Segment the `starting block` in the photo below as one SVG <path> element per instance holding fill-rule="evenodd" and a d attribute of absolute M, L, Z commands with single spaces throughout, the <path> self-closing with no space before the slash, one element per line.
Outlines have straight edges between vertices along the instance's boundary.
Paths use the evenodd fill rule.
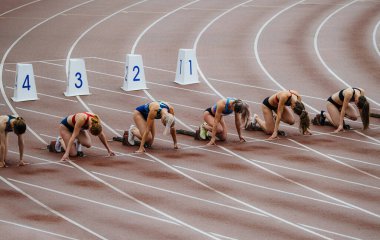
<path fill-rule="evenodd" d="M 142 57 L 141 55 L 131 54 L 127 54 L 126 58 L 125 75 L 123 84 L 122 89 L 125 91 L 130 91 L 147 89 L 146 84 L 144 69 Z"/>
<path fill-rule="evenodd" d="M 174 82 L 182 85 L 186 85 L 195 83 L 199 83 L 198 70 L 197 72 L 198 66 L 195 51 L 194 49 L 179 49 L 176 74 L 175 80 Z"/>
<path fill-rule="evenodd" d="M 66 91 L 64 93 L 65 97 L 66 96 L 90 95 L 87 76 L 86 70 L 85 63 L 83 59 L 70 59 L 69 64 L 68 76 L 67 83 Z"/>
<path fill-rule="evenodd" d="M 15 82 L 14 95 L 11 99 L 15 102 L 27 101 L 32 100 L 38 100 L 37 93 L 35 82 L 34 73 L 32 64 L 24 64 L 18 63 L 16 67 L 16 73 Z"/>

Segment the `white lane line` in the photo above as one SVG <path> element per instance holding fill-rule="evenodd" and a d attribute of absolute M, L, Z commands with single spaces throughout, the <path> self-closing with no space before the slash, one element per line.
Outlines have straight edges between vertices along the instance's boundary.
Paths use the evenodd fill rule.
<path fill-rule="evenodd" d="M 147 1 L 148 0 L 144 0 L 137 2 L 119 10 L 109 15 L 96 23 L 90 27 L 79 36 L 72 45 L 69 50 L 66 59 L 66 75 L 68 76 L 69 61 L 73 51 L 76 46 L 83 37 L 92 30 L 100 24 L 111 18 L 116 15 L 128 9 L 143 3 Z"/>
<path fill-rule="evenodd" d="M 323 135 L 325 135 L 333 137 L 347 140 L 352 141 L 359 142 L 363 143 L 368 144 L 379 146 L 380 146 L 380 144 L 375 142 L 361 140 L 353 138 L 343 136 L 333 132 L 329 132 L 325 133 L 324 132 L 312 131 L 313 133 L 313 135 L 309 137 Z M 363 136 L 367 137 L 369 136 L 365 135 Z M 356 131 L 358 130 L 353 130 Z"/>
<path fill-rule="evenodd" d="M 279 177 L 295 184 L 302 187 L 321 195 L 333 200 L 334 200 L 340 203 L 345 204 L 350 207 L 375 217 L 380 218 L 380 215 L 377 214 L 370 211 L 357 206 L 332 196 L 324 193 L 312 188 L 293 180 L 285 177 L 273 171 L 266 168 L 243 157 L 235 153 L 224 147 L 220 146 L 219 147 L 221 148 L 237 157 L 242 160 L 252 164 L 265 171 L 271 174 Z"/>
<path fill-rule="evenodd" d="M 211 232 L 210 233 L 218 237 L 223 238 L 229 240 L 237 240 L 239 239 L 229 237 L 215 233 Z"/>
<path fill-rule="evenodd" d="M 180 225 L 178 223 L 164 219 L 145 214 L 135 211 L 105 203 L 93 200 L 88 198 L 80 197 L 80 196 L 67 193 L 49 188 L 34 184 L 25 182 L 19 180 L 8 178 L 8 180 L 14 182 L 25 185 L 42 190 L 50 192 L 68 197 L 87 202 L 87 203 L 91 203 L 105 207 L 111 208 L 114 209 L 131 214 L 147 218 L 154 220 L 163 222 L 176 225 Z"/>
<path fill-rule="evenodd" d="M 157 190 L 183 197 L 192 199 L 200 201 L 224 207 L 224 208 L 228 208 L 239 211 L 252 214 L 257 215 L 264 217 L 266 217 L 266 215 L 261 214 L 257 212 L 250 211 L 240 208 L 235 207 L 228 205 L 216 202 L 210 200 L 204 199 L 189 195 L 173 191 L 157 187 L 150 185 L 121 178 L 114 176 L 109 175 L 102 173 L 92 171 L 93 174 L 98 175 L 116 180 L 130 183 L 134 184 L 148 188 Z"/>
<path fill-rule="evenodd" d="M 17 107 L 15 108 L 23 111 L 30 112 L 42 115 L 51 117 L 61 119 L 65 118 L 60 116 L 50 114 L 37 111 L 29 109 Z"/>
<path fill-rule="evenodd" d="M 373 31 L 372 37 L 374 49 L 375 49 L 377 54 L 380 56 L 380 50 L 378 46 L 376 38 L 377 32 L 380 27 L 380 22 L 379 20 L 375 27 Z"/>
<path fill-rule="evenodd" d="M 359 130 L 354 130 L 354 132 L 371 140 L 379 144 L 380 144 L 380 140 L 378 140 L 372 137 L 362 133 L 363 132 L 357 131 Z"/>
<path fill-rule="evenodd" d="M 0 222 L 5 223 L 11 225 L 20 227 L 35 231 L 40 232 L 51 235 L 57 237 L 67 239 L 74 240 L 78 240 L 80 239 L 70 237 L 55 233 L 48 231 L 33 227 L 18 223 L 8 221 L 0 219 Z"/>
<path fill-rule="evenodd" d="M 332 161 L 347 167 L 370 177 L 373 178 L 380 180 L 380 177 L 374 175 L 362 170 L 348 164 L 338 160 L 328 155 L 314 149 L 298 142 L 292 139 L 287 139 L 298 145 L 303 147 L 308 150 L 324 157 Z"/>
<path fill-rule="evenodd" d="M 62 166 L 70 168 L 74 168 L 71 166 L 67 165 L 62 162 L 55 161 L 49 160 L 43 158 L 32 156 L 33 155 L 24 154 L 25 157 L 27 157 L 41 161 L 52 164 L 56 164 Z M 8 152 L 14 154 L 19 155 L 19 152 L 14 151 L 10 150 L 8 150 Z M 33 165 L 37 165 L 35 164 L 30 164 Z"/>
<path fill-rule="evenodd" d="M 231 8 L 219 15 L 207 24 L 201 31 L 198 35 L 194 42 L 193 47 L 193 48 L 196 53 L 197 49 L 197 46 L 200 39 L 206 30 L 215 22 L 225 15 L 234 10 L 242 6 L 247 3 L 251 2 L 254 0 L 251 0 L 247 1 L 237 5 L 236 6 Z M 211 89 L 221 98 L 225 98 L 224 97 L 220 92 L 216 90 L 213 86 L 207 79 L 203 73 L 201 69 L 199 63 L 198 65 L 198 69 L 197 69 L 199 74 L 204 81 L 209 87 Z"/>
<path fill-rule="evenodd" d="M 300 145 L 318 154 L 334 161 L 342 164 L 351 168 L 355 169 L 360 172 L 364 174 L 372 177 L 378 179 L 380 179 L 379 177 L 373 175 L 361 170 L 344 163 L 333 158 L 320 152 L 313 149 L 295 141 L 291 139 L 288 140 L 292 141 Z M 360 211 L 368 214 L 375 217 L 380 218 L 380 215 L 377 214 L 365 209 L 354 205 L 339 199 L 335 199 L 338 201 L 354 208 Z"/>
<path fill-rule="evenodd" d="M 247 182 L 240 180 L 235 179 L 214 174 L 205 172 L 176 165 L 173 165 L 174 167 L 187 171 L 195 173 L 213 177 L 233 182 L 250 186 L 267 190 L 272 191 L 278 193 L 289 195 L 294 197 L 305 198 L 303 199 L 311 200 L 328 204 L 345 208 L 350 208 L 348 206 L 331 202 L 306 196 L 286 191 L 268 187 Z"/>
<path fill-rule="evenodd" d="M 1 14 L 0 13 L 0 17 L 2 17 L 7 14 L 11 12 L 15 11 L 26 6 L 36 3 L 42 1 L 40 0 L 35 0 L 37 1 L 33 1 L 17 7 L 7 11 Z"/>
<path fill-rule="evenodd" d="M 336 14 L 345 8 L 357 2 L 358 2 L 358 0 L 354 0 L 344 5 L 333 12 L 327 17 L 326 17 L 318 27 L 314 36 L 314 48 L 319 60 L 329 73 L 332 75 L 343 84 L 347 87 L 352 87 L 335 73 L 327 64 L 322 57 L 319 50 L 318 42 L 318 38 L 321 31 L 321 30 L 327 22 L 328 21 Z M 378 103 L 374 100 L 367 96 L 366 97 L 367 99 L 378 106 L 380 106 L 380 104 Z"/>
<path fill-rule="evenodd" d="M 339 158 L 347 160 L 361 163 L 374 166 L 380 167 L 380 164 L 377 164 L 363 161 L 359 160 L 346 157 L 338 156 L 339 155 L 327 154 L 330 156 L 337 158 Z"/>
<path fill-rule="evenodd" d="M 209 78 L 209 80 L 217 82 L 226 83 L 226 84 L 235 85 L 239 86 L 252 88 L 269 91 L 272 92 L 278 92 L 278 89 L 272 89 L 259 86 L 250 84 L 244 84 L 232 81 L 222 80 L 221 79 Z M 304 98 L 309 98 L 319 100 L 326 101 L 326 98 L 317 97 L 305 95 L 300 95 Z M 261 102 L 260 103 L 261 105 Z"/>
<path fill-rule="evenodd" d="M 4 178 L 5 177 L 0 176 L 0 180 L 1 180 L 5 183 L 12 188 L 16 190 L 35 203 L 44 208 L 50 212 L 64 219 L 74 225 L 95 236 L 100 239 L 102 239 L 106 240 L 107 238 L 104 237 L 86 227 L 69 218 L 57 211 L 49 207 L 43 203 L 36 199 L 19 188 Z"/>
<path fill-rule="evenodd" d="M 259 30 L 256 36 L 254 44 L 254 52 L 256 60 L 260 67 L 270 80 L 274 83 L 282 90 L 286 90 L 286 88 L 284 87 L 277 81 L 275 79 L 267 70 L 264 66 L 261 60 L 260 56 L 258 52 L 258 43 L 261 35 L 264 30 L 269 24 L 271 22 L 280 15 L 286 11 L 303 2 L 305 1 L 303 0 L 295 3 L 283 9 L 266 21 Z M 305 106 L 306 106 L 315 112 L 319 112 L 320 111 L 316 109 L 310 105 L 304 102 L 303 102 Z"/>
<path fill-rule="evenodd" d="M 299 225 L 301 225 L 308 228 L 324 232 L 336 235 L 337 236 L 346 238 L 354 240 L 360 240 L 362 239 L 358 238 L 342 234 L 327 230 L 319 228 L 318 228 L 304 224 L 299 223 L 301 224 Z"/>
<path fill-rule="evenodd" d="M 51 95 L 45 94 L 39 92 L 36 94 L 52 98 L 57 99 L 64 101 L 77 102 L 77 101 L 65 98 L 55 96 Z M 6 86 L 7 89 L 13 89 L 13 90 L 16 88 L 12 87 Z"/>
<path fill-rule="evenodd" d="M 151 210 L 176 222 L 182 225 L 183 226 L 188 228 L 194 231 L 211 238 L 214 239 L 219 239 L 199 229 L 176 218 L 152 206 L 132 196 L 116 187 L 112 185 L 100 178 L 91 173 L 80 166 L 71 161 L 68 162 L 82 172 L 88 175 L 98 181 L 102 183 L 115 191 L 128 198 Z"/>
<path fill-rule="evenodd" d="M 2 59 L 0 63 L 0 90 L 3 97 L 7 105 L 10 109 L 11 111 L 14 115 L 18 115 L 17 113 L 11 104 L 5 92 L 3 80 L 3 76 L 4 64 L 6 59 L 10 52 L 17 43 L 28 34 L 35 29 L 43 24 L 60 15 L 66 12 L 84 5 L 88 3 L 92 2 L 95 0 L 90 0 L 76 5 L 58 13 L 33 26 L 33 27 L 24 32 L 19 38 L 14 41 L 4 54 Z M 28 129 L 37 139 L 46 144 L 47 144 L 37 133 L 32 130 L 32 129 L 28 128 Z"/>
<path fill-rule="evenodd" d="M 140 157 L 139 154 L 131 153 L 132 154 L 127 154 L 119 152 L 114 151 L 117 157 L 118 156 L 128 156 L 134 158 L 151 162 L 154 162 L 154 160 L 146 158 Z M 103 152 L 107 152 L 107 151 L 104 147 L 100 147 L 92 146 L 90 147 L 98 150 L 99 150 Z M 56 139 L 56 137 L 44 134 L 41 134 L 39 135 L 44 136 L 52 139 Z"/>
<path fill-rule="evenodd" d="M 263 214 L 271 217 L 281 222 L 292 226 L 299 229 L 320 237 L 324 239 L 332 239 L 325 236 L 298 225 L 294 223 L 282 218 L 268 212 L 264 210 L 247 203 L 229 195 L 211 187 L 211 186 L 208 185 L 188 175 L 174 167 L 161 160 L 154 156 L 148 153 L 144 153 L 149 156 L 153 159 L 158 162 L 175 172 L 202 186 L 216 193 L 229 199 L 239 203 Z M 231 152 L 230 151 L 231 154 L 236 155 Z"/>
<path fill-rule="evenodd" d="M 338 178 L 320 174 L 312 172 L 302 170 L 294 168 L 284 166 L 276 164 L 266 162 L 252 159 L 250 159 L 251 161 L 259 163 L 266 165 L 273 166 L 279 168 L 286 169 L 299 172 L 303 172 L 301 173 L 317 176 L 323 178 L 331 179 L 332 180 L 339 181 L 351 184 L 369 188 L 380 190 L 380 187 L 378 187 L 361 183 L 357 182 L 355 182 Z"/>

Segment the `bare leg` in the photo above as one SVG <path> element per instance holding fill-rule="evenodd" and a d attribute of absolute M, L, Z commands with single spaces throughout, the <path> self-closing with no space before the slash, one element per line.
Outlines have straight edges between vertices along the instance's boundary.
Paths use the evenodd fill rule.
<path fill-rule="evenodd" d="M 264 105 L 262 105 L 262 111 L 264 116 L 264 120 L 260 119 L 257 115 L 256 120 L 256 121 L 266 134 L 270 135 L 273 134 L 275 123 L 273 118 L 273 114 L 272 110 L 268 108 Z"/>
<path fill-rule="evenodd" d="M 60 135 L 63 140 L 65 144 L 65 146 L 67 146 L 70 139 L 72 135 L 72 134 L 64 125 L 60 124 L 59 129 L 59 131 Z M 77 150 L 75 145 L 73 144 L 71 148 L 70 150 L 69 148 L 69 156 L 74 157 L 72 156 L 77 156 Z"/>
<path fill-rule="evenodd" d="M 294 115 L 292 111 L 289 107 L 284 107 L 283 113 L 282 114 L 281 121 L 290 125 L 294 125 L 295 121 L 295 119 Z"/>
<path fill-rule="evenodd" d="M 223 117 L 222 117 L 220 122 L 217 127 L 216 134 L 216 135 L 220 141 L 221 140 L 224 141 L 227 137 L 227 132 L 226 125 L 224 121 Z M 211 133 L 213 128 L 215 118 L 209 112 L 205 111 L 204 114 L 204 120 L 207 124 L 207 125 L 203 127 L 209 132 Z"/>
<path fill-rule="evenodd" d="M 137 128 L 132 129 L 132 134 L 140 140 L 142 139 L 142 134 L 145 132 L 146 128 L 146 124 L 147 124 L 141 113 L 136 110 L 135 110 L 133 114 L 133 119 L 135 123 L 136 127 Z M 153 141 L 152 133 L 149 133 L 145 142 L 146 144 L 151 145 L 152 145 Z M 152 124 L 154 125 L 154 123 Z M 152 127 L 154 128 L 154 126 Z"/>
<path fill-rule="evenodd" d="M 340 112 L 332 103 L 328 102 L 327 102 L 326 106 L 327 112 L 325 112 L 325 116 L 328 120 L 334 127 L 338 127 L 339 123 L 340 116 Z"/>

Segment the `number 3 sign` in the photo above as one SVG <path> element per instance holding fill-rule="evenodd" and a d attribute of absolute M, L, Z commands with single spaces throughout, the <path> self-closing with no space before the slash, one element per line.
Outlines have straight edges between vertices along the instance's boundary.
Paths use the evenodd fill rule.
<path fill-rule="evenodd" d="M 90 95 L 89 90 L 87 76 L 86 72 L 85 63 L 83 59 L 70 59 L 69 64 L 69 68 L 67 86 L 65 94 L 65 96 Z"/>

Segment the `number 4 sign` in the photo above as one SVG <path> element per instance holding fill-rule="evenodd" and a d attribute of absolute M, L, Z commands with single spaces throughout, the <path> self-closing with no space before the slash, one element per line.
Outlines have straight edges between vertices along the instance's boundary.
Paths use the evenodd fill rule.
<path fill-rule="evenodd" d="M 65 96 L 90 95 L 89 90 L 87 76 L 86 72 L 85 63 L 83 59 L 70 59 L 69 64 L 68 78 L 66 90 L 64 93 Z"/>
<path fill-rule="evenodd" d="M 147 89 L 146 85 L 144 69 L 143 64 L 142 57 L 141 55 L 131 54 L 127 54 L 126 59 L 125 71 L 125 75 L 122 88 L 123 90 L 128 91 Z"/>
<path fill-rule="evenodd" d="M 32 64 L 22 64 L 18 63 L 16 67 L 16 75 L 15 82 L 14 95 L 12 98 L 13 101 L 17 102 L 33 100 L 37 100 L 38 99 L 37 94 L 34 75 L 33 68 Z"/>

